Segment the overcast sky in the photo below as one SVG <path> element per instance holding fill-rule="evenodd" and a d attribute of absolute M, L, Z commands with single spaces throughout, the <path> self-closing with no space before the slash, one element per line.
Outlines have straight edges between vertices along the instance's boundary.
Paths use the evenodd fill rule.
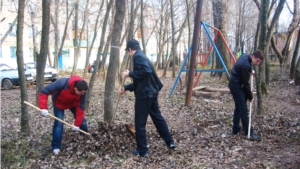
<path fill-rule="evenodd" d="M 279 23 L 279 24 L 283 24 L 287 27 L 288 27 L 292 19 L 292 15 L 287 6 L 285 2 L 285 4 L 284 8 L 280 16 Z M 289 6 L 292 11 L 294 10 L 293 7 L 293 0 L 286 0 L 286 1 L 289 5 Z"/>

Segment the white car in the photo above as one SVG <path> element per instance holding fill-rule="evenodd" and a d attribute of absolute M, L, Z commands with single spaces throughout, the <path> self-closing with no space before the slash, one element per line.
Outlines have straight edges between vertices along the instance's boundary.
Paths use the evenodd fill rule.
<path fill-rule="evenodd" d="M 55 69 L 46 64 L 45 67 L 44 77 L 45 81 L 49 81 L 53 82 L 57 80 L 58 78 L 58 71 Z M 35 74 L 36 77 L 36 62 L 29 62 L 24 64 L 24 67 L 26 71 L 29 71 Z"/>
<path fill-rule="evenodd" d="M 18 69 L 14 68 L 11 67 L 6 64 L 2 63 L 0 63 L 0 68 L 1 74 L 0 72 L 1 82 L 1 87 L 2 87 L 7 90 L 11 89 L 14 86 L 19 86 L 20 84 L 19 76 L 18 71 Z M 26 71 L 25 72 L 26 82 L 29 83 L 33 82 L 35 81 L 35 77 L 33 73 Z"/>

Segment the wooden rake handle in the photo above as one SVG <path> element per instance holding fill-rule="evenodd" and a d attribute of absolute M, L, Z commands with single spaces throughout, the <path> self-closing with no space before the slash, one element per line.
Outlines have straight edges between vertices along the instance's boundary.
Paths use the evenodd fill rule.
<path fill-rule="evenodd" d="M 70 124 L 56 117 L 49 113 L 48 112 L 48 116 L 52 117 L 50 118 L 54 118 L 54 119 L 59 121 L 73 128 L 73 125 Z M 24 103 L 34 108 L 39 111 L 43 111 L 41 109 L 26 101 L 24 101 Z M 90 134 L 80 129 L 79 130 L 79 131 L 87 135 L 91 135 Z"/>

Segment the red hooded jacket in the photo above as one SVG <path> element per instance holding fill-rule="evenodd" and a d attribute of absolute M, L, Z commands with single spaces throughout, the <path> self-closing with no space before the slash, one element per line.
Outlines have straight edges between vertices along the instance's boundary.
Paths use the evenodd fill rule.
<path fill-rule="evenodd" d="M 69 109 L 75 106 L 76 106 L 76 118 L 74 124 L 76 126 L 81 126 L 84 117 L 85 101 L 86 94 L 82 95 L 77 95 L 75 92 L 74 87 L 76 82 L 82 80 L 82 78 L 76 75 L 73 76 L 69 78 L 61 78 L 58 80 L 44 87 L 40 92 L 38 98 L 38 103 L 40 108 L 43 109 L 48 109 L 48 96 L 52 94 L 52 101 L 58 109 Z"/>

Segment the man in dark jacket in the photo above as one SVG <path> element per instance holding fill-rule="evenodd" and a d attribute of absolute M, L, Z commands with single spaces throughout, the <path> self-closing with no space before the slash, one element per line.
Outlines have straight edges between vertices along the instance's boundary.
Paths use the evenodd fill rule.
<path fill-rule="evenodd" d="M 240 133 L 240 126 L 239 124 L 241 119 L 243 128 L 245 136 L 249 135 L 248 134 L 248 129 L 249 121 L 248 116 L 247 101 L 248 99 L 251 103 L 253 101 L 253 97 L 250 85 L 250 76 L 254 74 L 254 72 L 252 68 L 252 65 L 259 65 L 262 60 L 263 60 L 264 56 L 263 52 L 259 50 L 255 52 L 251 55 L 247 54 L 243 54 L 237 61 L 233 67 L 232 69 L 230 78 L 228 86 L 230 90 L 233 97 L 233 99 L 235 103 L 235 107 L 233 119 L 233 125 L 232 132 L 235 136 L 239 131 Z M 256 135 L 253 131 L 253 129 L 250 130 L 250 135 L 252 139 L 256 140 L 260 140 L 259 136 Z"/>
<path fill-rule="evenodd" d="M 139 155 L 142 157 L 146 157 L 148 154 L 148 150 L 146 136 L 146 124 L 148 115 L 150 115 L 155 126 L 160 135 L 164 140 L 169 148 L 176 148 L 173 138 L 172 138 L 165 120 L 162 116 L 160 110 L 158 106 L 158 95 L 160 90 L 163 86 L 158 77 L 151 62 L 141 50 L 138 41 L 132 39 L 127 42 L 126 50 L 133 58 L 133 62 L 134 66 L 133 71 L 125 70 L 123 73 L 123 77 L 130 77 L 133 79 L 133 83 L 124 86 L 120 88 L 118 92 L 122 95 L 126 90 L 133 91 L 136 99 L 135 104 L 135 122 L 136 136 L 137 148 L 133 151 L 134 155 Z"/>
<path fill-rule="evenodd" d="M 87 123 L 84 117 L 85 102 L 86 94 L 85 94 L 88 89 L 87 83 L 80 77 L 75 75 L 69 78 L 62 78 L 46 86 L 40 91 L 39 96 L 38 102 L 39 106 L 42 110 L 41 115 L 46 116 L 48 115 L 48 96 L 52 94 L 52 100 L 54 112 L 54 115 L 58 118 L 62 120 L 64 119 L 64 110 L 69 109 L 73 113 L 75 120 L 72 131 L 73 130 L 77 132 L 79 128 L 84 131 L 88 132 Z M 52 140 L 51 146 L 54 154 L 58 154 L 60 152 L 62 139 L 63 125 L 60 121 L 56 120 L 55 119 L 53 127 Z"/>

